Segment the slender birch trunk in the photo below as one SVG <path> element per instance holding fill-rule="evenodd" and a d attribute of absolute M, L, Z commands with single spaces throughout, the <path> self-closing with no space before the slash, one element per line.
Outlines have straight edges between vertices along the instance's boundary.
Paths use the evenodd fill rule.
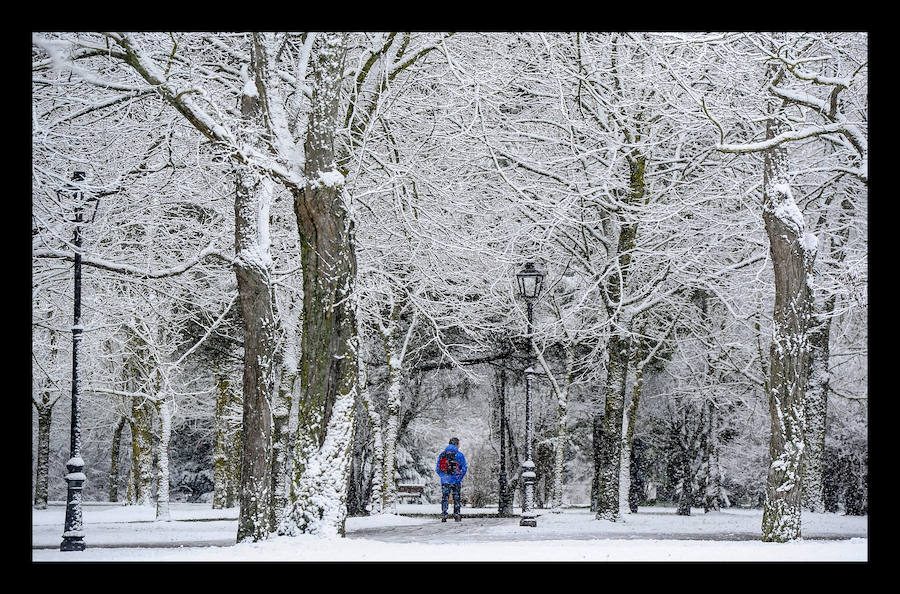
<path fill-rule="evenodd" d="M 824 458 L 828 394 L 830 381 L 829 368 L 829 344 L 832 314 L 835 306 L 836 296 L 831 295 L 821 306 L 813 309 L 816 323 L 809 332 L 809 381 L 805 396 L 805 407 L 804 411 L 806 424 L 803 466 L 803 485 L 802 504 L 804 509 L 821 513 L 825 511 L 824 471 Z"/>
<path fill-rule="evenodd" d="M 386 408 L 387 416 L 384 420 L 382 469 L 381 473 L 382 487 L 381 485 L 382 509 L 395 511 L 398 503 L 396 472 L 397 446 L 401 409 L 400 385 L 402 366 L 402 357 L 397 340 L 397 333 L 399 322 L 399 308 L 391 299 L 389 319 L 386 325 L 379 322 L 380 330 L 384 346 L 388 371 Z"/>
<path fill-rule="evenodd" d="M 631 485 L 631 463 L 634 441 L 634 436 L 636 424 L 637 412 L 642 392 L 644 380 L 643 367 L 640 363 L 644 350 L 640 345 L 635 351 L 635 381 L 632 388 L 627 410 L 623 419 L 623 433 L 621 459 L 619 498 L 620 514 L 629 514 L 638 512 L 636 505 L 632 508 L 630 495 Z"/>
<path fill-rule="evenodd" d="M 169 445 L 171 440 L 173 405 L 174 403 L 170 395 L 166 395 L 155 403 L 158 417 L 160 421 L 160 435 L 158 467 L 156 521 L 171 521 L 170 502 Z"/>
<path fill-rule="evenodd" d="M 379 514 L 383 512 L 384 506 L 383 490 L 384 486 L 384 448 L 381 415 L 376 411 L 375 404 L 365 389 L 361 396 L 368 418 L 373 437 L 372 470 L 370 501 L 370 513 Z"/>
<path fill-rule="evenodd" d="M 574 367 L 575 351 L 574 345 L 570 345 L 566 354 L 564 386 L 559 390 L 555 390 L 557 394 L 557 435 L 555 440 L 553 481 L 551 509 L 552 513 L 561 513 L 563 505 L 563 500 L 565 457 L 566 446 L 568 441 L 567 427 L 568 423 L 568 402 Z"/>
<path fill-rule="evenodd" d="M 382 476 L 383 484 L 382 494 L 383 500 L 383 509 L 395 509 L 398 503 L 397 472 L 397 456 L 402 407 L 401 390 L 403 375 L 402 369 L 408 346 L 416 325 L 418 316 L 414 313 L 402 344 L 398 340 L 400 317 L 400 308 L 398 304 L 391 303 L 390 323 L 381 326 L 381 331 L 385 346 L 388 371 L 387 406 L 387 416 L 384 433 L 384 451 Z"/>
<path fill-rule="evenodd" d="M 284 334 L 284 342 L 281 372 L 273 414 L 273 447 L 272 466 L 273 486 L 272 525 L 276 527 L 290 502 L 290 467 L 292 456 L 291 412 L 294 400 L 294 393 L 299 388 L 297 346 L 297 323 L 299 319 L 292 302 L 288 299 L 276 301 Z"/>
<path fill-rule="evenodd" d="M 398 503 L 397 484 L 396 476 L 397 452 L 401 407 L 400 384 L 400 369 L 392 354 L 389 364 L 389 380 L 387 400 L 387 416 L 384 434 L 384 454 L 382 478 L 383 482 L 383 491 L 382 496 L 384 501 L 383 508 L 387 510 L 395 510 Z"/>
<path fill-rule="evenodd" d="M 289 428 L 290 413 L 295 381 L 297 377 L 296 363 L 291 366 L 286 362 L 283 367 L 278 390 L 278 395 L 273 412 L 273 447 L 272 466 L 273 488 L 273 512 L 272 525 L 276 526 L 289 502 L 289 491 L 288 486 L 289 480 L 288 469 L 291 444 Z"/>
<path fill-rule="evenodd" d="M 231 508 L 239 505 L 241 482 L 243 431 L 241 422 L 243 403 L 241 394 L 232 389 L 229 394 L 229 412 L 236 417 L 229 425 L 230 431 L 227 443 L 228 451 L 226 493 L 226 507 Z"/>

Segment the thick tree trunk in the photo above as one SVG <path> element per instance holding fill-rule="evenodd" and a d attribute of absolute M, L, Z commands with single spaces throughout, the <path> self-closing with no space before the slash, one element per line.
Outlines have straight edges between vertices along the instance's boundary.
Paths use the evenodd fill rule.
<path fill-rule="evenodd" d="M 134 459 L 129 467 L 126 485 L 126 490 L 125 501 L 126 505 L 131 505 L 136 503 L 136 489 L 137 491 L 135 476 L 136 478 Z M 130 422 L 130 427 L 132 435 L 132 445 L 134 441 L 134 423 Z"/>
<path fill-rule="evenodd" d="M 271 527 L 270 501 L 272 494 L 271 456 L 272 448 L 272 418 L 271 403 L 274 387 L 274 380 L 271 366 L 274 347 L 274 316 L 271 307 L 268 279 L 259 269 L 236 266 L 239 280 L 244 326 L 243 421 L 242 425 L 240 510 L 237 541 L 261 540 L 269 534 Z"/>
<path fill-rule="evenodd" d="M 132 497 L 127 502 L 138 505 L 152 505 L 153 468 L 153 459 L 151 435 L 152 421 L 152 409 L 151 404 L 146 398 L 135 396 L 132 400 L 131 416 L 132 420 L 132 466 L 133 490 Z"/>
<path fill-rule="evenodd" d="M 617 316 L 617 330 L 610 336 L 608 344 L 608 373 L 606 383 L 606 394 L 599 461 L 597 518 L 615 521 L 619 519 L 621 508 L 627 506 L 627 491 L 624 502 L 620 502 L 621 445 L 623 437 L 623 423 L 627 374 L 632 348 L 630 334 L 633 314 L 626 308 L 620 307 L 623 296 L 620 291 L 627 285 L 629 270 L 637 236 L 637 224 L 624 222 L 620 228 L 617 249 L 618 274 L 612 275 L 608 284 L 608 291 L 610 303 L 609 312 L 611 316 Z M 630 172 L 628 201 L 635 206 L 644 202 L 646 157 L 635 154 L 628 157 Z"/>
<path fill-rule="evenodd" d="M 108 477 L 108 501 L 113 502 L 118 502 L 119 472 L 119 461 L 122 435 L 126 422 L 126 417 L 120 417 L 114 429 L 111 446 L 110 461 L 110 469 Z"/>
<path fill-rule="evenodd" d="M 249 540 L 256 541 L 266 538 L 272 529 L 272 444 L 273 434 L 272 401 L 275 394 L 275 380 L 274 367 L 278 318 L 274 308 L 274 294 L 270 275 L 272 263 L 264 246 L 260 246 L 258 223 L 268 224 L 268 207 L 259 203 L 270 200 L 262 182 L 251 173 L 242 171 L 239 175 L 235 202 L 236 238 L 236 261 L 234 266 L 240 299 L 244 341 L 242 438 L 240 506 L 237 537 L 238 542 Z M 260 211 L 265 211 L 265 221 L 260 221 Z"/>
<path fill-rule="evenodd" d="M 346 513 L 347 482 L 350 464 L 354 403 L 357 391 L 358 355 L 355 293 L 356 260 L 351 219 L 344 203 L 343 175 L 338 171 L 334 146 L 346 48 L 345 35 L 326 33 L 314 61 L 313 93 L 305 146 L 307 186 L 294 194 L 294 207 L 301 243 L 301 262 L 303 273 L 303 322 L 301 342 L 299 415 L 295 497 L 293 508 L 282 523 L 279 532 L 289 534 L 305 533 L 342 534 Z"/>
<path fill-rule="evenodd" d="M 243 397 L 240 496 L 237 541 L 258 541 L 267 537 L 273 529 L 273 401 L 276 397 L 276 340 L 280 330 L 271 275 L 273 264 L 269 251 L 269 212 L 273 193 L 272 182 L 248 167 L 236 166 L 237 179 L 235 197 L 235 269 L 243 324 L 244 351 L 242 392 Z M 264 129 L 266 113 L 265 97 L 261 83 L 266 77 L 266 50 L 254 33 L 248 76 L 241 98 L 241 117 L 246 126 L 246 141 L 256 146 L 264 144 L 254 130 Z"/>
<path fill-rule="evenodd" d="M 705 467 L 705 489 L 704 512 L 720 510 L 721 492 L 721 473 L 719 461 L 718 431 L 716 410 L 713 402 L 707 402 L 708 413 L 707 426 L 704 445 Z"/>
<path fill-rule="evenodd" d="M 815 237 L 805 233 L 803 218 L 792 197 L 787 176 L 788 167 L 786 149 L 777 147 L 764 152 L 763 213 L 775 275 L 775 305 L 773 317 L 773 339 L 770 351 L 770 376 L 769 403 L 771 422 L 770 453 L 771 460 L 766 483 L 766 497 L 762 526 L 762 540 L 780 542 L 795 540 L 801 538 L 801 465 L 804 449 L 805 399 L 808 371 L 808 328 L 810 317 L 810 299 L 809 278 L 815 256 Z M 778 134 L 776 119 L 772 118 L 767 124 L 767 139 Z"/>
<path fill-rule="evenodd" d="M 597 518 L 616 522 L 620 517 L 619 487 L 621 464 L 621 451 L 627 371 L 630 360 L 630 337 L 626 335 L 614 334 L 610 339 L 608 350 L 609 354 L 606 388 L 606 401 L 602 427 L 600 455 L 599 495 L 597 509 Z M 630 321 L 622 320 L 624 328 L 630 327 Z"/>

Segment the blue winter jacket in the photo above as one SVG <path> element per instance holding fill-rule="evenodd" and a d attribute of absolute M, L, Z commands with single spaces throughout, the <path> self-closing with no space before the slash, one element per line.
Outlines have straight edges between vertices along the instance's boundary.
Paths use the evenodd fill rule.
<path fill-rule="evenodd" d="M 455 445 L 449 444 L 444 451 L 455 451 L 458 464 L 458 472 L 454 475 L 440 472 L 438 468 L 440 461 L 440 456 L 439 454 L 435 469 L 440 478 L 441 484 L 455 484 L 461 482 L 467 471 L 467 463 L 464 455 L 458 449 Z"/>

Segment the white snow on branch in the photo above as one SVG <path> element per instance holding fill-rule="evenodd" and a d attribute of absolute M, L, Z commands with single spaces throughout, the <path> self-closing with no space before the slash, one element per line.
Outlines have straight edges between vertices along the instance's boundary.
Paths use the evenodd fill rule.
<path fill-rule="evenodd" d="M 846 132 L 846 125 L 842 123 L 834 123 L 836 124 L 815 125 L 806 127 L 799 130 L 791 130 L 778 135 L 770 139 L 753 143 L 739 144 L 722 144 L 720 143 L 715 145 L 716 150 L 728 153 L 743 153 L 758 152 L 770 149 L 786 142 L 795 141 L 825 134 Z"/>
<path fill-rule="evenodd" d="M 200 252 L 197 256 L 171 268 L 156 270 L 146 270 L 127 264 L 118 263 L 86 255 L 82 255 L 82 264 L 123 274 L 154 279 L 173 276 L 183 273 L 209 256 L 213 256 L 228 262 L 233 262 L 232 258 L 225 255 L 213 248 L 213 244 L 210 244 Z M 75 259 L 73 252 L 54 249 L 41 249 L 31 251 L 34 258 L 57 258 L 71 260 Z"/>

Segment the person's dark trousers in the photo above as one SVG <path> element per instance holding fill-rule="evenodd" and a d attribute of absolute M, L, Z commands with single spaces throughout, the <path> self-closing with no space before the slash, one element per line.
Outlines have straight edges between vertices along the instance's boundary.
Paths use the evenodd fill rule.
<path fill-rule="evenodd" d="M 442 484 L 441 487 L 442 493 L 441 506 L 442 516 L 447 516 L 449 501 L 449 496 L 452 490 L 453 496 L 453 511 L 454 515 L 459 515 L 461 508 L 461 483 L 453 483 L 451 484 Z"/>

